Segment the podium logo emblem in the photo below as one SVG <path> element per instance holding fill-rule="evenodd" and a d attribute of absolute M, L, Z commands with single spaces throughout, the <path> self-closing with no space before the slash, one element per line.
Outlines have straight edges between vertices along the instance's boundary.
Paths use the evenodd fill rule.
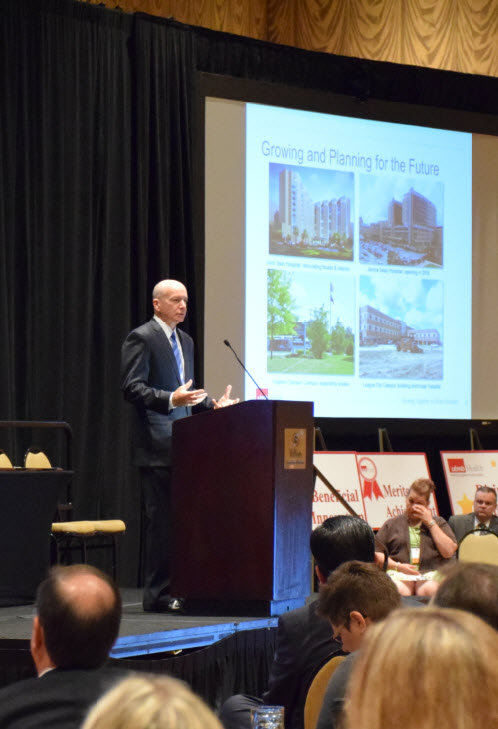
<path fill-rule="evenodd" d="M 286 428 L 284 431 L 284 469 L 306 469 L 306 429 L 298 429 Z"/>

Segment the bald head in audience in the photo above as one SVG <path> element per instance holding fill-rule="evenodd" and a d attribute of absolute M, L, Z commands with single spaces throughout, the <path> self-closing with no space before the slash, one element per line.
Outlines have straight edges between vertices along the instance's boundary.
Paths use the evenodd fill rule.
<path fill-rule="evenodd" d="M 118 589 L 106 575 L 94 567 L 83 565 L 63 566 L 54 567 L 38 588 L 36 600 L 36 614 L 33 620 L 31 651 L 38 675 L 51 668 L 74 669 L 91 669 L 103 666 L 118 635 L 121 615 L 121 599 Z"/>
<path fill-rule="evenodd" d="M 430 604 L 440 607 L 461 609 L 474 614 L 481 618 L 498 631 L 498 567 L 494 565 L 465 562 L 454 565 L 444 571 L 444 578 Z"/>

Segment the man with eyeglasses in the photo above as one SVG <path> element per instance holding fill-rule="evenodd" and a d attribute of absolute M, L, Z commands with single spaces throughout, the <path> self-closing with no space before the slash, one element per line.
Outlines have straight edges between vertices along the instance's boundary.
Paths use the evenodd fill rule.
<path fill-rule="evenodd" d="M 321 586 L 318 601 L 318 613 L 330 622 L 334 639 L 341 644 L 343 651 L 349 654 L 336 669 L 328 684 L 316 729 L 332 729 L 336 726 L 341 713 L 347 686 L 355 658 L 355 653 L 360 647 L 369 626 L 384 619 L 394 610 L 401 606 L 401 597 L 393 581 L 374 564 L 352 561 L 339 566 L 329 577 L 326 583 Z"/>
<path fill-rule="evenodd" d="M 313 676 L 326 658 L 340 649 L 340 644 L 334 641 L 329 621 L 317 614 L 317 600 L 313 599 L 304 606 L 285 613 L 279 617 L 274 656 L 270 671 L 267 691 L 260 697 L 238 694 L 227 699 L 220 709 L 219 716 L 225 729 L 251 729 L 251 712 L 262 704 L 284 706 L 284 717 L 285 729 L 304 729 L 304 719 L 303 715 L 307 689 Z M 375 537 L 372 529 L 363 519 L 349 515 L 338 515 L 327 519 L 310 533 L 310 547 L 315 563 L 315 570 L 319 584 L 325 583 L 329 575 L 340 565 L 351 560 L 373 563 L 375 559 Z"/>

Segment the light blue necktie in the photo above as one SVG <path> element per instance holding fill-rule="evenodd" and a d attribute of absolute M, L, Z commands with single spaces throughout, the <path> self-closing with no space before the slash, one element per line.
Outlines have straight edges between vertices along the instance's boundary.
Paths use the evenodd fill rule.
<path fill-rule="evenodd" d="M 184 384 L 184 378 L 183 363 L 176 336 L 175 330 L 173 330 L 171 336 L 171 344 L 172 348 L 177 364 L 180 375 L 181 382 Z"/>

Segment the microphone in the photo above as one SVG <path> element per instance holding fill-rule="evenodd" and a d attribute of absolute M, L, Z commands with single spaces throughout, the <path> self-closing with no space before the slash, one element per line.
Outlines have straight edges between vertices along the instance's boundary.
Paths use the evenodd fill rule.
<path fill-rule="evenodd" d="M 266 394 L 260 387 L 250 373 L 246 368 L 244 364 L 240 359 L 228 340 L 224 338 L 223 343 L 232 351 L 236 359 L 241 366 L 248 375 L 255 385 L 258 391 L 263 395 L 266 400 L 270 400 L 269 399 Z"/>

